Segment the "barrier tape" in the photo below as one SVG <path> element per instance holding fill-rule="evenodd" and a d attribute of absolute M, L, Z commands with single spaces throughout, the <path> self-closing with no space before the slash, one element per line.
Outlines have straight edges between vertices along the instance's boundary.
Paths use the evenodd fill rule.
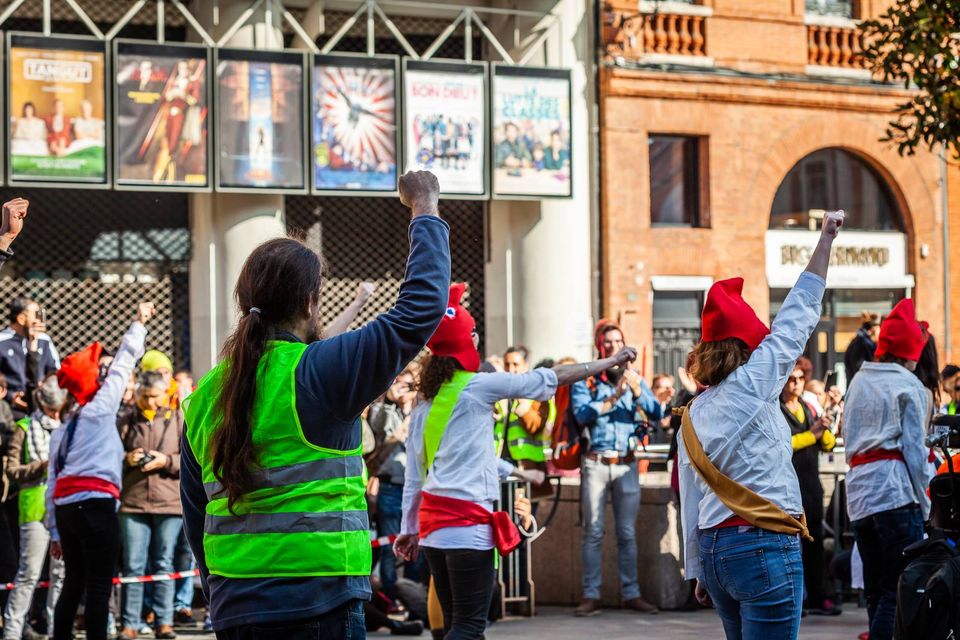
<path fill-rule="evenodd" d="M 176 580 L 183 578 L 191 578 L 199 575 L 199 569 L 192 570 L 142 576 L 116 577 L 112 579 L 113 584 L 149 583 Z M 371 547 L 374 549 L 390 545 L 397 539 L 398 535 L 390 535 L 371 540 Z M 7 583 L 0 586 L 0 591 L 9 591 L 14 589 L 15 583 Z M 43 581 L 36 584 L 36 589 L 44 589 L 49 588 L 51 582 L 47 581 Z"/>

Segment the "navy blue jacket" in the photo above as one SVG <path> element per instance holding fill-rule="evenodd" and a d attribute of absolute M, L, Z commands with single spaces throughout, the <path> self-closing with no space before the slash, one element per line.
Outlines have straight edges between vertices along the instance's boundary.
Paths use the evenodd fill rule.
<path fill-rule="evenodd" d="M 360 329 L 310 344 L 296 369 L 297 412 L 306 438 L 315 446 L 344 450 L 360 447 L 359 415 L 367 405 L 383 394 L 406 364 L 419 354 L 443 317 L 447 305 L 450 280 L 449 226 L 438 217 L 427 216 L 414 219 L 409 227 L 410 251 L 406 274 L 395 307 Z M 214 631 L 242 625 L 303 619 L 319 616 L 353 599 L 370 599 L 369 576 L 293 578 L 237 579 L 208 574 L 202 545 L 206 496 L 203 488 L 201 469 L 187 439 L 188 423 L 181 442 L 181 495 L 186 535 L 200 568 L 204 592 L 209 602 Z"/>
<path fill-rule="evenodd" d="M 27 390 L 28 376 L 27 365 L 28 343 L 27 339 L 17 333 L 12 328 L 8 327 L 0 331 L 0 372 L 6 377 L 8 389 L 6 400 L 11 401 L 15 393 Z M 39 381 L 59 368 L 60 364 L 59 356 L 50 337 L 45 334 L 39 334 L 38 341 L 39 370 L 37 372 L 37 380 Z"/>

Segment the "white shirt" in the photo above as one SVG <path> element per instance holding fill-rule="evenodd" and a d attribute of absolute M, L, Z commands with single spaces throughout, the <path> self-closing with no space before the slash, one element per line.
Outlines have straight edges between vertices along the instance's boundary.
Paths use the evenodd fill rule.
<path fill-rule="evenodd" d="M 865 362 L 852 381 L 846 396 L 842 430 L 847 461 L 854 455 L 875 449 L 901 450 L 906 464 L 898 460 L 882 460 L 854 467 L 846 475 L 847 509 L 850 520 L 858 520 L 874 514 L 915 503 L 921 505 L 924 520 L 929 516 L 930 502 L 925 491 L 936 469 L 928 460 L 929 451 L 924 444 L 927 417 L 931 401 L 928 391 L 914 374 L 897 363 Z"/>
<path fill-rule="evenodd" d="M 477 373 L 464 388 L 453 410 L 428 475 L 423 480 L 425 459 L 423 436 L 426 419 L 432 406 L 432 400 L 419 404 L 411 414 L 407 444 L 407 463 L 403 496 L 402 534 L 417 534 L 419 530 L 419 509 L 422 490 L 435 495 L 471 501 L 490 511 L 500 496 L 499 478 L 511 468 L 497 457 L 495 450 L 493 408 L 496 402 L 505 397 L 516 397 L 544 401 L 556 394 L 557 376 L 551 369 L 537 369 L 525 374 L 493 373 Z M 490 525 L 473 525 L 436 530 L 419 541 L 422 546 L 437 548 L 462 548 L 484 550 L 494 546 Z"/>
<path fill-rule="evenodd" d="M 122 470 L 124 450 L 116 424 L 118 411 L 131 373 L 144 352 L 144 343 L 147 331 L 143 324 L 134 321 L 124 337 L 103 383 L 92 399 L 81 408 L 70 450 L 60 476 L 96 477 L 110 482 L 119 489 L 122 485 Z M 58 475 L 56 470 L 61 440 L 65 436 L 67 420 L 51 434 L 46 497 L 46 510 L 45 523 L 55 541 L 59 540 L 56 522 L 55 505 L 76 503 L 90 498 L 112 497 L 108 492 L 86 491 L 55 499 L 53 495 Z"/>
<path fill-rule="evenodd" d="M 768 335 L 745 363 L 718 385 L 704 391 L 690 406 L 690 416 L 705 453 L 721 473 L 766 498 L 792 516 L 803 513 L 799 484 L 792 463 L 793 454 L 790 429 L 780 409 L 779 395 L 820 318 L 825 281 L 815 274 L 804 272 L 785 300 Z M 682 510 L 681 516 L 684 540 L 686 580 L 701 577 L 698 532 L 718 525 L 734 515 L 709 488 L 691 465 L 680 435 L 678 439 L 679 478 Z"/>

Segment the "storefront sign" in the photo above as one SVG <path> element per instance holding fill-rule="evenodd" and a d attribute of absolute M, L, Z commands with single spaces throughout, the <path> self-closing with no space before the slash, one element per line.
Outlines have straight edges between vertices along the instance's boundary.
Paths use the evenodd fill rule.
<path fill-rule="evenodd" d="M 7 58 L 9 66 L 8 109 L 10 115 L 9 152 L 10 180 L 26 182 L 72 182 L 105 184 L 106 180 L 105 81 L 105 51 L 102 41 L 73 37 L 45 37 L 21 34 L 10 34 L 10 44 Z"/>
<path fill-rule="evenodd" d="M 906 235 L 897 233 L 849 232 L 844 230 L 835 242 L 831 255 L 828 276 L 828 288 L 869 288 L 884 287 L 903 288 L 912 286 L 913 278 L 907 273 L 906 258 Z M 777 230 L 766 233 L 766 270 L 769 286 L 773 288 L 787 288 L 792 287 L 812 256 L 820 236 L 820 232 Z"/>

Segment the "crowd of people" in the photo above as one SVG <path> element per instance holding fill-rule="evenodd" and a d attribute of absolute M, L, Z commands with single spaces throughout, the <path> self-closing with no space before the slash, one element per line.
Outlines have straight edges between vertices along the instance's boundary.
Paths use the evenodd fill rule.
<path fill-rule="evenodd" d="M 70 638 L 79 626 L 89 638 L 175 638 L 177 626 L 196 627 L 193 567 L 198 567 L 207 611 L 203 624 L 222 638 L 254 638 L 254 629 L 290 637 L 362 637 L 366 630 L 385 628 L 395 635 L 432 634 L 450 640 L 480 638 L 495 613 L 496 555 L 507 556 L 536 531 L 537 499 L 550 493 L 544 480 L 574 443 L 580 480 L 582 597 L 575 616 L 599 614 L 606 502 L 612 501 L 622 608 L 644 615 L 659 611 L 640 591 L 636 540 L 643 465 L 637 452 L 654 436 L 671 441 L 671 464 L 683 530 L 684 572 L 700 605 L 716 607 L 727 638 L 796 638 L 802 615 L 839 615 L 843 596 L 829 588 L 820 453 L 846 447 L 845 507 L 862 571 L 871 640 L 892 639 L 897 616 L 897 586 L 909 560 L 903 551 L 924 539 L 931 503 L 927 489 L 942 462 L 924 442 L 936 414 L 956 415 L 960 397 L 960 366 L 939 367 L 935 340 L 907 298 L 883 318 L 866 314 L 852 349 L 849 386 L 813 379 L 813 364 L 802 355 L 819 317 L 831 247 L 845 220 L 842 212 L 827 213 L 818 247 L 769 328 L 742 298 L 743 280 L 715 282 L 703 308 L 702 337 L 683 368 L 646 379 L 632 364 L 638 356 L 621 326 L 604 318 L 594 328 L 597 361 L 544 360 L 533 367 L 522 344 L 482 360 L 475 321 L 462 303 L 466 284 L 450 284 L 449 227 L 438 215 L 439 184 L 429 172 L 413 172 L 400 179 L 401 201 L 412 210 L 410 259 L 396 305 L 358 330 L 348 331 L 376 287 L 363 282 L 351 304 L 326 327 L 319 323 L 323 260 L 299 241 L 281 237 L 261 244 L 245 262 L 234 291 L 240 318 L 218 365 L 198 382 L 159 350 L 144 351 L 154 303 L 142 302 L 115 352 L 95 343 L 62 359 L 47 331 L 45 311 L 36 300 L 11 300 L 7 328 L 0 333 L 0 432 L 3 464 L 0 529 L 0 581 L 14 582 L 2 595 L 4 639 Z M 0 237 L 0 265 L 22 227 L 28 203 L 18 200 L 4 205 Z M 501 481 L 510 477 L 533 486 L 533 499 L 521 492 L 505 513 Z M 115 578 L 176 572 L 188 577 L 115 585 Z"/>

